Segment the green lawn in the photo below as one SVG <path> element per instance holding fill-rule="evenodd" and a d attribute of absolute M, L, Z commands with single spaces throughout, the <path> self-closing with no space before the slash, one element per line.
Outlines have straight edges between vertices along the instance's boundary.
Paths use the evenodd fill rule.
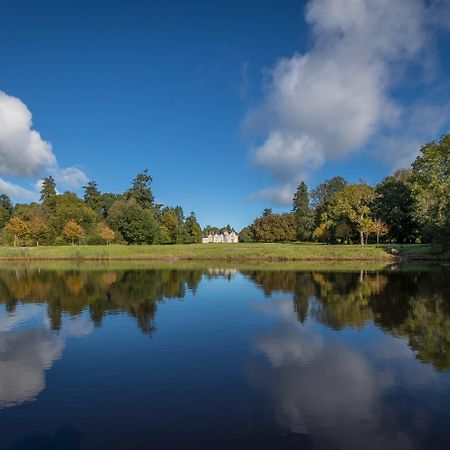
<path fill-rule="evenodd" d="M 328 245 L 305 243 L 260 243 L 242 244 L 200 244 L 188 245 L 150 246 L 145 245 L 141 246 L 112 245 L 108 246 L 66 246 L 21 248 L 7 247 L 0 247 L 0 260 L 151 260 L 174 261 L 178 260 L 255 261 L 357 261 L 393 261 L 399 258 L 416 259 L 449 259 L 449 255 L 439 254 L 433 247 L 425 245 L 404 245 L 400 246 L 386 245 Z M 390 251 L 394 247 L 395 257 Z"/>

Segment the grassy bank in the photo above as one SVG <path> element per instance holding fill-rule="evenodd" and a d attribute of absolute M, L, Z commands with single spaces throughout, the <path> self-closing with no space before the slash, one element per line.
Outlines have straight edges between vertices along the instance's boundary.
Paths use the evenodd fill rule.
<path fill-rule="evenodd" d="M 393 262 L 397 259 L 419 260 L 440 259 L 448 259 L 449 255 L 439 254 L 432 246 L 420 245 L 390 246 L 380 245 L 331 245 L 292 243 L 280 244 L 260 243 L 250 244 L 204 244 L 160 246 L 129 246 L 121 245 L 99 246 L 76 246 L 40 247 L 24 248 L 0 247 L 0 260 L 32 261 L 37 260 L 69 260 L 92 261 L 149 260 L 172 261 L 182 260 L 191 261 L 263 261 L 267 262 L 276 261 L 379 261 Z M 394 256 L 391 252 L 395 246 Z"/>

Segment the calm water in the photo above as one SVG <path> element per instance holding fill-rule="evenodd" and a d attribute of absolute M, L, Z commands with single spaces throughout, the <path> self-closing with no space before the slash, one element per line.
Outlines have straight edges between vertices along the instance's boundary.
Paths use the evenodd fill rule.
<path fill-rule="evenodd" d="M 450 449 L 450 271 L 437 267 L 426 270 L 355 271 L 351 272 L 210 269 L 200 270 L 118 270 L 104 269 L 90 270 L 2 269 L 0 273 L 0 448 L 33 450 L 124 449 Z"/>

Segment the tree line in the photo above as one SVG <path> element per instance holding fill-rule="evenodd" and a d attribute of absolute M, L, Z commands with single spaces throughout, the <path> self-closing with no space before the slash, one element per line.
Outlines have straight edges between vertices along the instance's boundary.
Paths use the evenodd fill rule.
<path fill-rule="evenodd" d="M 242 229 L 239 236 L 241 242 L 321 241 L 319 242 L 349 244 L 358 242 L 363 245 L 369 242 L 414 243 L 437 242 L 445 248 L 450 248 L 450 134 L 446 134 L 437 142 L 429 142 L 422 147 L 419 155 L 408 169 L 398 170 L 375 186 L 370 186 L 366 182 L 350 183 L 338 176 L 326 181 L 310 191 L 302 180 L 294 194 L 291 213 L 274 214 L 271 209 L 265 209 L 260 217 L 256 218 L 252 224 Z"/>
<path fill-rule="evenodd" d="M 155 244 L 194 243 L 201 242 L 202 232 L 193 211 L 186 218 L 180 206 L 170 207 L 155 203 L 151 187 L 152 178 L 146 169 L 133 178 L 130 188 L 121 194 L 101 192 L 95 181 L 90 181 L 83 189 L 84 193 L 82 198 L 71 192 L 58 193 L 54 179 L 50 176 L 43 179 L 39 202 L 13 204 L 8 196 L 4 194 L 0 195 L 0 238 L 3 245 L 26 246 L 75 244 L 75 243 L 96 244 L 122 243 L 131 244 Z"/>

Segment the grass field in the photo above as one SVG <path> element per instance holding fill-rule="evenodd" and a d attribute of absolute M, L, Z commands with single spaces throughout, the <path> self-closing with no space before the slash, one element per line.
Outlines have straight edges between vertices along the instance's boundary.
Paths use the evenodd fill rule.
<path fill-rule="evenodd" d="M 450 254 L 441 254 L 433 246 L 423 245 L 368 245 L 364 246 L 356 245 L 330 245 L 298 243 L 259 243 L 245 244 L 208 244 L 153 246 L 132 246 L 120 245 L 98 246 L 66 246 L 21 248 L 9 247 L 0 247 L 0 260 L 15 260 L 19 261 L 46 260 L 112 261 L 130 260 L 191 261 L 253 261 L 270 262 L 299 261 L 380 261 L 393 262 L 398 259 L 419 260 L 450 260 Z"/>

